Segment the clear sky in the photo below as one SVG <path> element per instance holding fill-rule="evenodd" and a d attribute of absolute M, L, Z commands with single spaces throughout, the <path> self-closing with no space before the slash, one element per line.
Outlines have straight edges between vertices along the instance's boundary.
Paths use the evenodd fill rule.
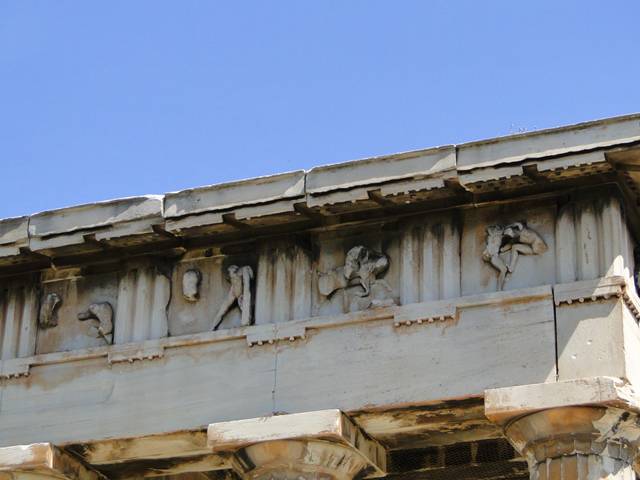
<path fill-rule="evenodd" d="M 461 142 L 640 111 L 640 2 L 636 0 L 439 1 L 415 0 L 270 0 L 238 1 L 154 0 L 66 1 L 0 0 L 0 218 L 93 201 L 168 191 L 443 144 Z"/>

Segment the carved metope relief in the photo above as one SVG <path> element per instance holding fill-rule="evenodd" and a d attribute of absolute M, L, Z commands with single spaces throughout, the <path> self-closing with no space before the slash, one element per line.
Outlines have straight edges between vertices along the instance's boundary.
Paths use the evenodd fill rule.
<path fill-rule="evenodd" d="M 198 301 L 199 297 L 199 292 L 200 286 L 202 279 L 202 275 L 200 271 L 196 269 L 191 269 L 184 272 L 182 279 L 182 290 L 183 296 L 186 300 L 194 302 Z"/>
<path fill-rule="evenodd" d="M 38 323 L 41 328 L 50 328 L 58 325 L 58 319 L 57 312 L 62 302 L 61 297 L 55 293 L 49 293 L 45 298 L 41 306 L 39 314 Z"/>
<path fill-rule="evenodd" d="M 527 227 L 526 222 L 516 222 L 505 226 L 499 225 L 492 225 L 487 227 L 486 232 L 486 247 L 482 254 L 482 259 L 498 271 L 498 289 L 503 290 L 507 275 L 515 271 L 519 255 L 538 255 L 544 253 L 548 248 L 541 236 L 533 230 Z M 510 252 L 510 257 L 508 262 L 502 257 L 505 252 Z"/>
<path fill-rule="evenodd" d="M 226 313 L 236 304 L 239 308 L 241 312 L 241 325 L 246 326 L 251 325 L 253 321 L 251 307 L 252 303 L 251 290 L 251 282 L 254 276 L 253 269 L 249 266 L 244 266 L 230 265 L 227 270 L 230 287 L 227 295 L 219 309 L 213 321 L 213 330 L 216 330 L 222 322 Z"/>
<path fill-rule="evenodd" d="M 325 296 L 329 296 L 339 289 L 348 290 L 350 311 L 356 311 L 374 307 L 395 305 L 391 289 L 385 280 L 377 277 L 384 275 L 389 266 L 389 258 L 384 254 L 376 252 L 364 246 L 357 246 L 352 248 L 347 252 L 344 266 L 338 267 L 327 273 L 320 273 L 319 284 L 320 293 Z"/>
<path fill-rule="evenodd" d="M 113 309 L 108 302 L 97 303 L 91 304 L 87 310 L 78 314 L 78 319 L 81 321 L 90 321 L 89 335 L 95 338 L 102 338 L 108 345 L 112 343 L 113 337 Z"/>

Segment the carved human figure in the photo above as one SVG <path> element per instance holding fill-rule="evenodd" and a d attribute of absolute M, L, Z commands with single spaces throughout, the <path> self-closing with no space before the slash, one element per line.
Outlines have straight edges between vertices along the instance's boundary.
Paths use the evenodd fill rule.
<path fill-rule="evenodd" d="M 349 311 L 357 311 L 371 307 L 386 306 L 395 304 L 391 289 L 384 279 L 377 278 L 385 273 L 389 265 L 389 260 L 386 255 L 374 251 L 364 246 L 355 246 L 348 251 L 345 258 L 345 265 L 336 268 L 327 273 L 320 273 L 318 285 L 321 294 L 328 297 L 332 295 L 336 290 L 347 289 L 352 290 L 349 294 Z M 361 286 L 362 290 L 349 288 L 353 286 Z"/>
<path fill-rule="evenodd" d="M 344 269 L 344 275 L 348 280 L 357 279 L 364 290 L 359 296 L 367 296 L 370 294 L 371 284 L 377 277 L 386 271 L 389 265 L 389 261 L 387 256 L 373 251 L 363 246 L 357 246 L 352 248 L 347 252 Z"/>
<path fill-rule="evenodd" d="M 199 297 L 199 290 L 202 278 L 201 272 L 196 269 L 190 269 L 183 273 L 182 282 L 182 289 L 183 297 L 190 302 L 194 302 L 198 301 Z"/>
<path fill-rule="evenodd" d="M 486 245 L 482 255 L 483 260 L 491 264 L 499 272 L 498 283 L 498 289 L 501 290 L 503 289 L 507 274 L 509 270 L 508 266 L 504 260 L 500 255 L 504 239 L 504 227 L 497 225 L 491 225 L 486 228 Z"/>
<path fill-rule="evenodd" d="M 90 305 L 87 310 L 78 314 L 78 320 L 83 321 L 93 320 L 93 321 L 89 329 L 89 335 L 95 338 L 101 338 L 108 344 L 112 344 L 113 332 L 113 309 L 108 302 L 99 302 Z"/>
<path fill-rule="evenodd" d="M 544 253 L 548 248 L 541 236 L 533 230 L 527 227 L 526 223 L 522 222 L 515 222 L 506 226 L 495 225 L 488 226 L 486 230 L 486 245 L 482 255 L 483 260 L 489 263 L 499 272 L 498 281 L 498 289 L 503 290 L 507 275 L 514 272 L 516 267 L 519 255 L 538 255 Z M 508 263 L 500 255 L 507 252 L 511 252 L 511 256 Z"/>
<path fill-rule="evenodd" d="M 326 273 L 319 272 L 318 286 L 320 293 L 325 296 L 330 296 L 337 290 L 347 288 L 349 281 L 345 275 L 344 270 L 344 265 L 333 269 Z"/>
<path fill-rule="evenodd" d="M 251 266 L 244 266 L 230 265 L 227 270 L 230 287 L 226 297 L 219 309 L 214 319 L 213 326 L 213 330 L 216 330 L 220 325 L 226 313 L 236 304 L 237 304 L 242 314 L 241 325 L 246 327 L 252 323 L 251 300 L 251 282 L 254 276 Z"/>
<path fill-rule="evenodd" d="M 41 328 L 49 328 L 57 326 L 58 322 L 57 312 L 62 302 L 61 297 L 55 293 L 49 293 L 45 298 L 41 306 L 39 314 L 38 323 Z"/>
<path fill-rule="evenodd" d="M 539 234 L 528 228 L 523 222 L 515 222 L 505 227 L 504 234 L 506 241 L 500 252 L 512 251 L 510 261 L 507 267 L 509 272 L 514 272 L 517 262 L 519 254 L 526 255 L 536 255 L 544 253 L 548 248 L 546 244 Z"/>

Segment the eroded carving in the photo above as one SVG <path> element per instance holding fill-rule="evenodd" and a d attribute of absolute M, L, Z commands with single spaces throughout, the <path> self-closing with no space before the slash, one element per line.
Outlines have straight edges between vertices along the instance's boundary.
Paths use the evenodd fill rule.
<path fill-rule="evenodd" d="M 113 339 L 113 309 L 108 302 L 97 303 L 91 304 L 87 310 L 78 314 L 78 319 L 81 321 L 90 321 L 89 335 L 95 338 L 102 338 L 107 344 L 111 344 Z"/>
<path fill-rule="evenodd" d="M 498 225 L 492 225 L 487 227 L 486 232 L 486 247 L 482 254 L 482 259 L 498 271 L 498 289 L 503 290 L 508 274 L 513 273 L 516 267 L 519 255 L 538 255 L 544 253 L 548 248 L 541 236 L 533 230 L 527 227 L 525 222 L 515 222 L 506 226 Z M 504 260 L 502 254 L 510 251 L 510 258 L 508 263 Z"/>
<path fill-rule="evenodd" d="M 200 286 L 202 279 L 202 275 L 200 271 L 196 269 L 192 269 L 185 271 L 182 277 L 182 290 L 183 296 L 187 301 L 194 302 L 198 301 L 199 297 L 199 292 Z"/>
<path fill-rule="evenodd" d="M 327 273 L 320 273 L 319 288 L 321 294 L 328 297 L 341 288 L 349 291 L 349 311 L 358 311 L 373 307 L 388 306 L 395 304 L 391 288 L 384 279 L 378 278 L 386 272 L 389 266 L 389 260 L 386 255 L 372 250 L 364 246 L 355 246 L 347 252 L 344 266 L 338 267 Z"/>
<path fill-rule="evenodd" d="M 58 317 L 57 313 L 62 301 L 61 297 L 55 293 L 49 293 L 43 302 L 40 309 L 38 323 L 41 328 L 50 328 L 58 325 Z"/>
<path fill-rule="evenodd" d="M 217 330 L 222 322 L 227 312 L 236 304 L 241 312 L 241 325 L 246 326 L 251 325 L 253 321 L 251 306 L 252 302 L 251 287 L 251 282 L 254 276 L 253 269 L 249 266 L 230 265 L 227 270 L 227 276 L 230 286 L 227 296 L 220 307 L 214 319 L 213 326 L 213 330 Z"/>

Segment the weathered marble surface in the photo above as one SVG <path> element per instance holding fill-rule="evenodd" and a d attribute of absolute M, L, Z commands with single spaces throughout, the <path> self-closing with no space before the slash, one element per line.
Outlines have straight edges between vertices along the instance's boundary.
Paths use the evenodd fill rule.
<path fill-rule="evenodd" d="M 116 451 L 133 463 L 161 457 L 169 462 L 180 450 L 190 460 L 170 466 L 171 473 L 202 472 L 229 467 L 228 459 L 212 454 L 200 434 L 208 424 L 279 414 L 340 409 L 367 434 L 392 447 L 440 445 L 500 437 L 502 425 L 485 419 L 482 407 L 485 390 L 535 384 L 552 385 L 594 377 L 612 377 L 631 387 L 639 385 L 640 305 L 636 291 L 635 240 L 640 233 L 637 205 L 640 198 L 640 114 L 505 138 L 423 150 L 155 196 L 121 199 L 0 221 L 0 446 L 47 441 L 60 445 L 88 444 L 80 455 L 108 465 L 117 464 Z M 263 456 L 274 452 L 259 446 L 252 454 Z"/>
<path fill-rule="evenodd" d="M 85 465 L 81 461 L 49 443 L 37 443 L 35 444 L 0 448 L 0 478 L 23 480 L 65 479 L 74 480 L 103 480 L 103 476 Z"/>
<path fill-rule="evenodd" d="M 40 354 L 99 346 L 107 344 L 102 338 L 96 338 L 89 334 L 90 325 L 78 320 L 78 314 L 84 311 L 92 304 L 98 302 L 108 302 L 112 305 L 116 305 L 118 300 L 118 274 L 115 272 L 93 275 L 80 276 L 77 271 L 68 271 L 65 275 L 51 274 L 49 279 L 45 276 L 41 289 L 42 300 L 51 294 L 57 295 L 61 300 L 56 310 L 57 325 L 46 328 L 38 328 L 36 353 Z M 43 306 L 41 302 L 41 311 Z"/>
<path fill-rule="evenodd" d="M 28 226 L 30 217 L 24 216 L 22 217 L 10 218 L 0 220 L 0 256 L 7 257 L 16 256 L 20 254 L 20 248 L 28 247 L 29 241 Z"/>
<path fill-rule="evenodd" d="M 38 293 L 34 284 L 14 284 L 9 288 L 0 291 L 0 337 L 2 341 L 0 345 L 0 360 L 7 360 L 15 358 L 29 357 L 35 353 L 38 309 Z"/>
<path fill-rule="evenodd" d="M 236 253 L 225 253 L 208 248 L 183 249 L 182 255 L 163 258 L 144 257 L 134 258 L 97 269 L 69 268 L 48 269 L 26 281 L 34 291 L 24 300 L 11 297 L 15 281 L 10 277 L 0 281 L 7 290 L 7 337 L 14 340 L 23 310 L 29 323 L 34 308 L 39 308 L 39 319 L 53 314 L 58 325 L 26 328 L 22 334 L 23 345 L 36 343 L 37 354 L 99 346 L 105 344 L 105 338 L 90 335 L 91 325 L 79 322 L 77 317 L 92 304 L 107 302 L 113 311 L 113 343 L 121 344 L 243 326 L 241 292 L 247 290 L 245 325 L 287 322 L 316 316 L 339 315 L 383 306 L 402 305 L 500 291 L 499 272 L 487 261 L 488 227 L 521 222 L 543 242 L 544 250 L 537 254 L 526 254 L 527 245 L 523 244 L 513 271 L 507 272 L 502 289 L 506 290 L 587 280 L 616 275 L 626 277 L 633 285 L 634 268 L 633 241 L 618 198 L 604 190 L 601 196 L 578 195 L 568 201 L 553 199 L 537 202 L 525 201 L 429 215 L 419 214 L 397 220 L 389 228 L 366 224 L 329 231 L 308 232 L 304 239 L 285 237 L 260 240 Z M 373 273 L 359 273 L 348 265 L 350 252 L 358 251 L 384 259 L 384 267 Z M 184 293 L 184 276 L 188 272 L 194 275 L 197 295 L 187 299 Z M 230 267 L 245 277 L 246 286 L 231 286 Z M 504 265 L 512 264 L 513 254 L 511 250 L 496 253 Z M 55 295 L 55 311 L 46 312 L 47 303 Z"/>
<path fill-rule="evenodd" d="M 212 332 L 198 336 L 168 338 L 174 343 L 154 342 L 163 348 L 162 358 L 121 362 L 108 356 L 118 345 L 73 353 L 36 356 L 28 377 L 5 382 L 1 387 L 0 420 L 0 444 L 29 443 L 42 436 L 55 442 L 81 440 L 149 434 L 196 427 L 211 422 L 255 417 L 280 412 L 301 412 L 335 407 L 347 412 L 382 406 L 428 403 L 440 399 L 483 395 L 484 388 L 554 380 L 556 373 L 552 291 L 548 286 L 455 299 L 434 304 L 420 304 L 404 307 L 389 307 L 336 317 L 318 317 L 301 322 L 288 322 L 302 327 L 305 338 L 290 341 L 287 332 L 272 344 L 249 346 L 244 336 L 264 325 Z M 538 339 L 522 355 L 522 345 L 531 338 Z M 448 310 L 453 316 L 439 319 Z M 404 325 L 410 318 L 417 323 Z"/>
<path fill-rule="evenodd" d="M 631 480 L 635 479 L 634 465 L 637 461 L 639 452 L 640 430 L 638 426 L 639 402 L 640 398 L 628 383 L 618 378 L 608 377 L 587 377 L 579 380 L 501 388 L 486 391 L 486 416 L 503 427 L 506 435 L 514 446 L 527 459 L 531 480 L 595 480 L 604 479 Z"/>
<path fill-rule="evenodd" d="M 386 473 L 387 450 L 381 444 L 372 439 L 341 411 L 333 409 L 295 414 L 209 424 L 207 431 L 208 442 L 214 453 L 230 454 L 234 460 L 229 463 L 241 478 L 253 479 L 288 478 L 300 480 L 318 478 L 318 471 L 322 478 L 343 479 L 384 477 Z"/>

